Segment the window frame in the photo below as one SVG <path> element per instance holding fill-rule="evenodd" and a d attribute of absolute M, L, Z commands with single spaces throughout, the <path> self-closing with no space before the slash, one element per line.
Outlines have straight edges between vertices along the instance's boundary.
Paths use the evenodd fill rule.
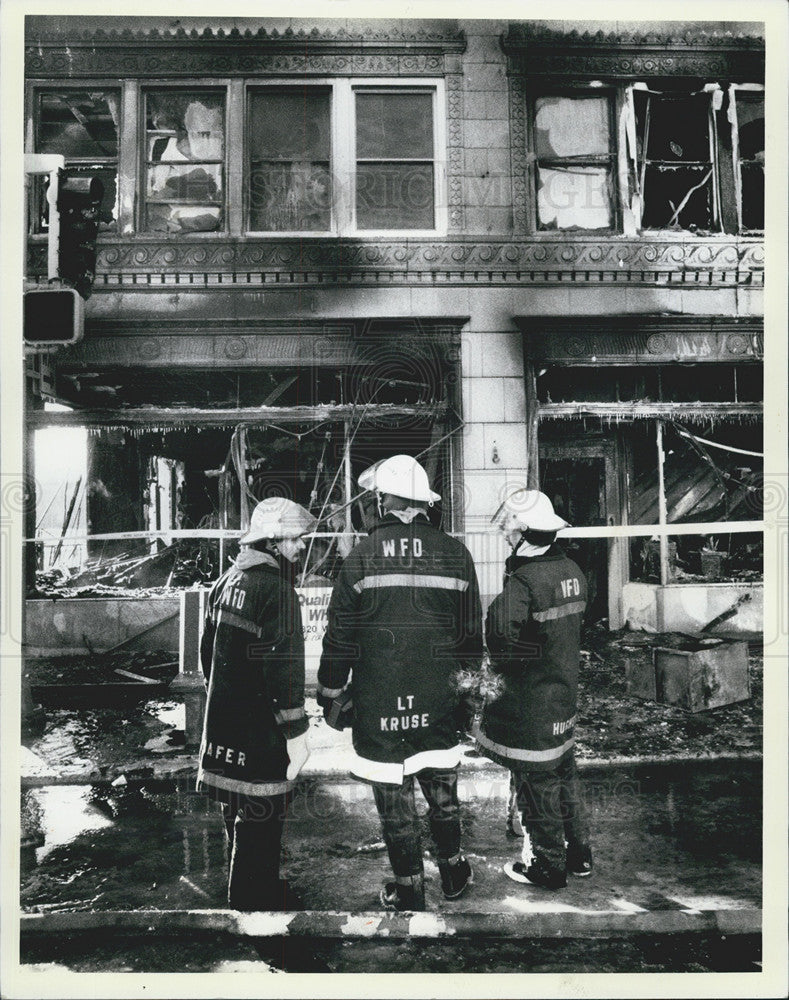
<path fill-rule="evenodd" d="M 445 116 L 439 114 L 439 109 L 445 106 L 443 91 L 443 80 L 398 80 L 391 81 L 369 80 L 349 80 L 351 91 L 350 107 L 351 119 L 347 134 L 351 144 L 351 231 L 354 235 L 370 237 L 391 236 L 423 236 L 444 235 L 447 231 L 446 166 L 446 127 Z M 356 150 L 356 97 L 358 93 L 421 94 L 430 94 L 433 130 L 433 203 L 434 227 L 424 229 L 410 228 L 372 229 L 362 229 L 358 227 L 356 200 L 358 172 L 357 168 L 358 160 Z"/>
<path fill-rule="evenodd" d="M 526 134 L 531 212 L 531 230 L 535 235 L 546 236 L 560 234 L 564 236 L 582 236 L 586 234 L 615 234 L 622 231 L 623 217 L 622 205 L 623 195 L 620 184 L 620 162 L 621 151 L 618 136 L 616 115 L 619 88 L 613 85 L 577 84 L 579 85 L 531 88 L 527 93 L 527 125 Z M 608 167 L 610 191 L 611 225 L 603 227 L 583 228 L 541 228 L 539 219 L 538 186 L 540 164 L 548 163 L 556 166 L 573 163 L 583 166 L 599 166 L 605 158 L 589 155 L 582 161 L 574 157 L 539 158 L 537 154 L 536 137 L 536 104 L 539 98 L 561 97 L 580 100 L 601 97 L 606 99 L 608 115 L 609 141 Z"/>
<path fill-rule="evenodd" d="M 737 222 L 737 230 L 739 234 L 748 235 L 761 235 L 765 232 L 764 220 L 766 205 L 766 198 L 763 207 L 763 226 L 759 228 L 750 228 L 743 225 L 742 163 L 754 164 L 756 160 L 743 160 L 740 155 L 739 138 L 739 108 L 741 95 L 745 98 L 745 102 L 754 101 L 757 95 L 762 98 L 763 110 L 766 103 L 765 87 L 761 84 L 731 84 L 730 89 L 734 96 L 735 108 L 734 121 L 731 122 L 732 144 L 732 157 L 734 174 Z M 765 171 L 765 166 L 763 162 L 761 170 Z"/>
<path fill-rule="evenodd" d="M 313 77 L 306 80 L 290 77 L 279 77 L 263 80 L 244 80 L 244 117 L 245 124 L 243 202 L 243 236 L 264 238 L 313 237 L 397 238 L 447 235 L 448 228 L 446 115 L 439 112 L 446 108 L 444 78 Z M 310 87 L 330 89 L 330 174 L 332 183 L 330 230 L 258 230 L 250 228 L 251 148 L 248 123 L 251 110 L 250 96 L 268 87 L 278 89 Z M 360 92 L 413 93 L 428 93 L 432 96 L 433 134 L 433 173 L 434 227 L 429 229 L 358 229 L 356 217 L 356 108 L 355 95 Z"/>
<path fill-rule="evenodd" d="M 70 157 L 63 154 L 65 163 L 64 169 L 87 170 L 93 165 L 102 170 L 115 168 L 115 186 L 114 223 L 101 228 L 100 235 L 118 235 L 121 231 L 121 176 L 123 133 L 125 124 L 124 81 L 118 79 L 110 80 L 96 78 L 91 80 L 64 80 L 60 83 L 49 80 L 30 80 L 28 88 L 28 114 L 29 130 L 25 148 L 34 153 L 39 153 L 40 99 L 43 94 L 63 94 L 67 92 L 112 92 L 118 95 L 117 150 L 114 157 Z M 45 236 L 48 230 L 38 223 L 39 198 L 43 198 L 43 184 L 31 184 L 28 208 L 28 229 L 31 235 Z"/>
<path fill-rule="evenodd" d="M 229 150 L 231 144 L 230 133 L 231 111 L 231 89 L 229 79 L 187 80 L 162 80 L 135 80 L 136 92 L 136 126 L 137 148 L 135 152 L 136 169 L 134 226 L 136 236 L 157 239 L 180 239 L 184 237 L 206 239 L 225 237 L 231 233 L 230 219 L 231 207 L 230 186 L 231 176 Z M 146 212 L 149 202 L 147 195 L 148 170 L 150 165 L 147 148 L 147 97 L 150 93 L 166 91 L 184 93 L 214 92 L 223 94 L 224 122 L 223 156 L 221 162 L 222 173 L 221 224 L 217 229 L 208 231 L 167 232 L 145 228 Z M 204 161 L 190 161 L 199 164 Z"/>
<path fill-rule="evenodd" d="M 707 108 L 709 161 L 678 161 L 679 164 L 686 163 L 692 166 L 709 163 L 711 174 L 710 178 L 712 202 L 709 226 L 698 227 L 701 232 L 715 235 L 724 234 L 720 176 L 721 164 L 722 159 L 714 106 L 713 91 L 707 91 Z M 643 225 L 644 210 L 646 202 L 646 186 L 647 170 L 650 164 L 672 162 L 647 159 L 647 149 L 649 138 L 647 134 L 647 142 L 641 137 L 643 153 L 640 162 L 636 162 L 635 167 L 641 173 L 636 187 L 640 193 L 641 209 L 640 216 L 636 221 L 638 233 L 665 235 L 680 233 L 688 233 L 695 234 L 696 230 L 680 227 L 647 227 Z M 689 99 L 704 90 L 681 89 L 657 92 L 648 83 L 646 90 L 650 103 L 655 97 L 659 100 L 667 96 L 668 100 L 683 96 Z M 633 126 L 637 144 L 639 136 L 634 107 L 634 121 Z M 636 89 L 633 84 L 628 85 L 634 94 Z"/>

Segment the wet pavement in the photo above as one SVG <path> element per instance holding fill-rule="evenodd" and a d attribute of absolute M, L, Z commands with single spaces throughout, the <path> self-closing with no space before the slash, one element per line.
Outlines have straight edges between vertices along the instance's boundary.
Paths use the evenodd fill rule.
<path fill-rule="evenodd" d="M 592 878 L 574 881 L 563 891 L 552 893 L 513 884 L 500 871 L 504 862 L 519 855 L 521 842 L 507 835 L 505 827 L 507 773 L 497 768 L 483 768 L 461 778 L 463 844 L 475 871 L 475 884 L 460 901 L 444 901 L 424 819 L 428 908 L 437 913 L 623 912 L 698 911 L 759 907 L 761 902 L 761 763 L 753 761 L 584 768 L 581 772 L 594 843 L 595 869 Z M 191 791 L 192 779 L 177 781 L 33 788 L 24 792 L 24 811 L 37 821 L 43 842 L 24 850 L 21 901 L 25 912 L 68 910 L 160 910 L 225 907 L 227 851 L 217 806 Z M 361 912 L 380 909 L 376 894 L 389 868 L 369 787 L 328 775 L 305 779 L 291 804 L 284 834 L 283 867 L 305 909 Z"/>
<path fill-rule="evenodd" d="M 175 701 L 150 700 L 112 708 L 49 709 L 43 730 L 27 739 L 22 758 L 22 960 L 32 968 L 94 971 L 453 972 L 758 971 L 760 958 L 762 761 L 750 747 L 727 759 L 621 760 L 579 760 L 595 855 L 595 874 L 554 893 L 511 883 L 502 872 L 503 863 L 519 856 L 522 841 L 506 835 L 507 773 L 476 754 L 471 741 L 465 747 L 460 786 L 464 849 L 475 870 L 475 883 L 459 901 L 444 901 L 425 817 L 423 824 L 428 915 L 384 917 L 377 892 L 390 871 L 369 786 L 349 780 L 350 736 L 327 728 L 313 699 L 307 699 L 312 753 L 290 807 L 284 835 L 282 867 L 302 909 L 280 921 L 226 910 L 227 849 L 218 807 L 194 792 L 195 753 L 184 749 L 184 707 Z"/>

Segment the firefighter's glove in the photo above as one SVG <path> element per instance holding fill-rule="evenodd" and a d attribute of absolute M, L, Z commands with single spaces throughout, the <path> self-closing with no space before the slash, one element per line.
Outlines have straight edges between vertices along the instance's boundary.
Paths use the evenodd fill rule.
<path fill-rule="evenodd" d="M 324 717 L 328 725 L 332 728 L 341 731 L 353 724 L 353 702 L 350 688 L 346 688 L 335 698 L 324 705 Z"/>
<path fill-rule="evenodd" d="M 297 736 L 286 740 L 287 751 L 289 759 L 286 775 L 287 780 L 292 781 L 297 777 L 305 764 L 310 754 L 307 739 L 307 732 Z"/>

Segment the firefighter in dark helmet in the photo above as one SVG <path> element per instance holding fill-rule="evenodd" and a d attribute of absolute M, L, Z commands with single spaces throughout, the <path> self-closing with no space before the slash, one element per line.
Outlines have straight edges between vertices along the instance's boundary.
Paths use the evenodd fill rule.
<path fill-rule="evenodd" d="M 462 854 L 457 781 L 460 752 L 458 732 L 470 726 L 473 709 L 462 680 L 477 673 L 482 659 L 481 608 L 474 561 L 464 545 L 431 525 L 426 509 L 441 497 L 431 489 L 425 469 L 409 455 L 396 455 L 369 468 L 359 476 L 359 486 L 374 493 L 379 517 L 367 536 L 347 556 L 332 594 L 318 678 L 318 697 L 327 718 L 345 693 L 351 675 L 354 760 L 351 773 L 371 784 L 395 881 L 385 883 L 379 898 L 386 909 L 421 910 L 425 908 L 423 859 L 414 783 L 416 778 L 429 805 L 429 819 L 445 898 L 456 899 L 472 881 L 472 868 Z"/>
<path fill-rule="evenodd" d="M 240 539 L 241 551 L 233 566 L 216 581 L 208 596 L 207 614 L 201 644 L 201 662 L 207 685 L 207 701 L 199 762 L 197 788 L 221 803 L 231 850 L 228 890 L 229 906 L 241 910 L 283 909 L 288 907 L 287 885 L 279 879 L 280 851 L 286 805 L 297 775 L 307 759 L 307 720 L 304 704 L 304 644 L 299 601 L 292 584 L 292 568 L 304 546 L 303 534 L 313 531 L 317 520 L 306 510 L 287 498 L 270 497 L 255 506 L 247 533 Z"/>
<path fill-rule="evenodd" d="M 522 860 L 505 865 L 505 873 L 515 881 L 555 890 L 566 885 L 567 872 L 580 877 L 592 873 L 591 852 L 574 759 L 575 728 L 580 650 L 580 629 L 587 598 L 586 580 L 579 567 L 554 544 L 557 531 L 570 525 L 555 514 L 548 496 L 536 490 L 514 490 L 493 518 L 513 549 L 506 562 L 504 588 L 487 610 L 486 635 L 492 670 L 503 681 L 494 698 L 486 703 L 476 735 L 481 752 L 509 768 L 513 776 L 518 807 L 526 835 Z"/>

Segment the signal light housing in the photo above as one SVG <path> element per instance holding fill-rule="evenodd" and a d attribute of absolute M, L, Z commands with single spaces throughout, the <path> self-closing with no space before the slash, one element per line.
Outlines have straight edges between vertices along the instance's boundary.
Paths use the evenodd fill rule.
<path fill-rule="evenodd" d="M 95 276 L 96 258 L 96 243 L 104 185 L 101 179 L 92 175 L 60 171 L 57 198 L 57 209 L 59 216 L 58 273 L 61 280 L 73 286 L 85 300 L 90 297 Z"/>
<path fill-rule="evenodd" d="M 59 285 L 29 287 L 24 289 L 24 315 L 23 328 L 25 345 L 30 348 L 46 349 L 75 343 L 82 339 L 84 328 L 84 300 L 75 288 Z"/>

